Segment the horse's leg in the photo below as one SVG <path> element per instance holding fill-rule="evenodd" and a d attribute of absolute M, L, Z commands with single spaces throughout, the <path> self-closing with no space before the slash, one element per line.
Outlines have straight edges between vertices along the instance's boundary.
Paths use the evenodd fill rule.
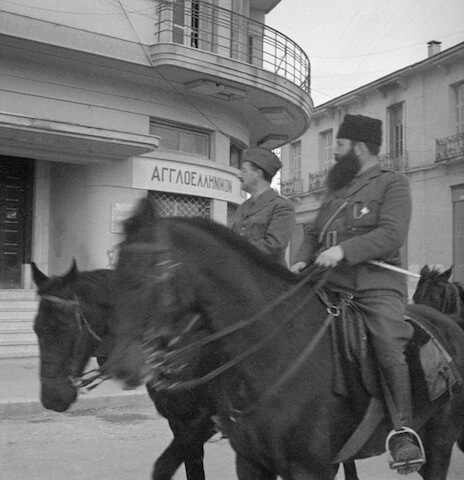
<path fill-rule="evenodd" d="M 204 465 L 204 445 L 215 433 L 214 425 L 209 416 L 202 421 L 200 425 L 196 426 L 194 432 L 190 433 L 188 443 L 184 456 L 184 461 L 187 480 L 205 480 Z"/>
<path fill-rule="evenodd" d="M 190 445 L 189 450 L 185 455 L 184 463 L 186 474 L 187 480 L 205 480 L 204 463 L 203 461 L 204 457 L 204 444 L 202 441 L 198 441 L 195 445 Z"/>
<path fill-rule="evenodd" d="M 290 468 L 290 475 L 282 477 L 286 480 L 334 480 L 340 465 L 335 464 L 324 466 L 320 466 L 317 468 L 314 467 L 310 468 L 302 466 L 298 464 L 293 464 Z"/>
<path fill-rule="evenodd" d="M 418 471 L 424 480 L 446 480 L 450 462 L 453 446 L 459 435 L 460 428 L 460 424 L 454 420 L 448 412 L 443 412 L 430 420 L 426 428 L 423 439 L 426 457 L 426 464 Z"/>
<path fill-rule="evenodd" d="M 345 480 L 359 480 L 359 476 L 358 478 L 355 462 L 356 461 L 349 461 L 351 462 L 347 462 L 343 463 L 344 472 L 344 476 Z"/>
<path fill-rule="evenodd" d="M 237 476 L 239 480 L 274 480 L 278 477 L 274 473 L 270 472 L 258 464 L 253 462 L 238 454 L 236 454 L 236 470 Z"/>
<path fill-rule="evenodd" d="M 156 461 L 153 468 L 152 476 L 152 480 L 171 480 L 178 468 L 184 461 L 185 452 L 183 443 L 178 440 L 175 435 L 170 444 Z"/>

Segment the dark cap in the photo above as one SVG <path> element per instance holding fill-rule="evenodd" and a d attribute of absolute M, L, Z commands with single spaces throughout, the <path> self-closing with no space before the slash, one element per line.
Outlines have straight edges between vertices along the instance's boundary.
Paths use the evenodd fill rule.
<path fill-rule="evenodd" d="M 340 126 L 337 134 L 337 138 L 342 138 L 362 142 L 375 144 L 380 146 L 382 143 L 382 124 L 381 120 L 361 115 L 354 115 L 346 114 L 341 125 Z"/>
<path fill-rule="evenodd" d="M 267 149 L 258 147 L 253 147 L 245 150 L 242 157 L 242 162 L 249 162 L 254 164 L 272 177 L 276 174 L 276 173 L 282 166 L 282 164 L 276 155 L 271 151 Z"/>

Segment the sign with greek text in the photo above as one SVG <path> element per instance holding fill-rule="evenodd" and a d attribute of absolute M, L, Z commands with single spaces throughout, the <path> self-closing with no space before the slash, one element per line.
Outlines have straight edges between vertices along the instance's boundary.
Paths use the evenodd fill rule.
<path fill-rule="evenodd" d="M 240 183 L 237 177 L 232 173 L 210 167 L 200 166 L 164 160 L 144 159 L 137 158 L 133 160 L 133 187 L 150 190 L 163 191 L 218 199 L 238 203 L 242 202 Z"/>

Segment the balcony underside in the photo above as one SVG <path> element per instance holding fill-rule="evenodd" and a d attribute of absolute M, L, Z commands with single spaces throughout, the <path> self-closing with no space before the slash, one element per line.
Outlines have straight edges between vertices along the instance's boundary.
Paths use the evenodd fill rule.
<path fill-rule="evenodd" d="M 250 128 L 251 144 L 262 144 L 270 148 L 274 148 L 301 136 L 308 127 L 312 110 L 312 99 L 305 91 L 281 76 L 255 66 L 213 53 L 171 43 L 162 43 L 151 46 L 150 52 L 153 65 L 167 81 L 182 87 L 185 93 L 196 95 L 215 101 L 226 102 L 230 108 L 240 115 Z"/>

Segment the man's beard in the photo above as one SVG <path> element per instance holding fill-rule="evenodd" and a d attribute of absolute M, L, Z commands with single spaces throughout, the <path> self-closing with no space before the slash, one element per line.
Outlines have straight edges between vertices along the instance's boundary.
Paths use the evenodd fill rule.
<path fill-rule="evenodd" d="M 336 157 L 337 163 L 329 170 L 327 178 L 327 186 L 330 191 L 337 191 L 350 183 L 359 171 L 361 167 L 359 159 L 351 148 L 346 154 Z"/>

